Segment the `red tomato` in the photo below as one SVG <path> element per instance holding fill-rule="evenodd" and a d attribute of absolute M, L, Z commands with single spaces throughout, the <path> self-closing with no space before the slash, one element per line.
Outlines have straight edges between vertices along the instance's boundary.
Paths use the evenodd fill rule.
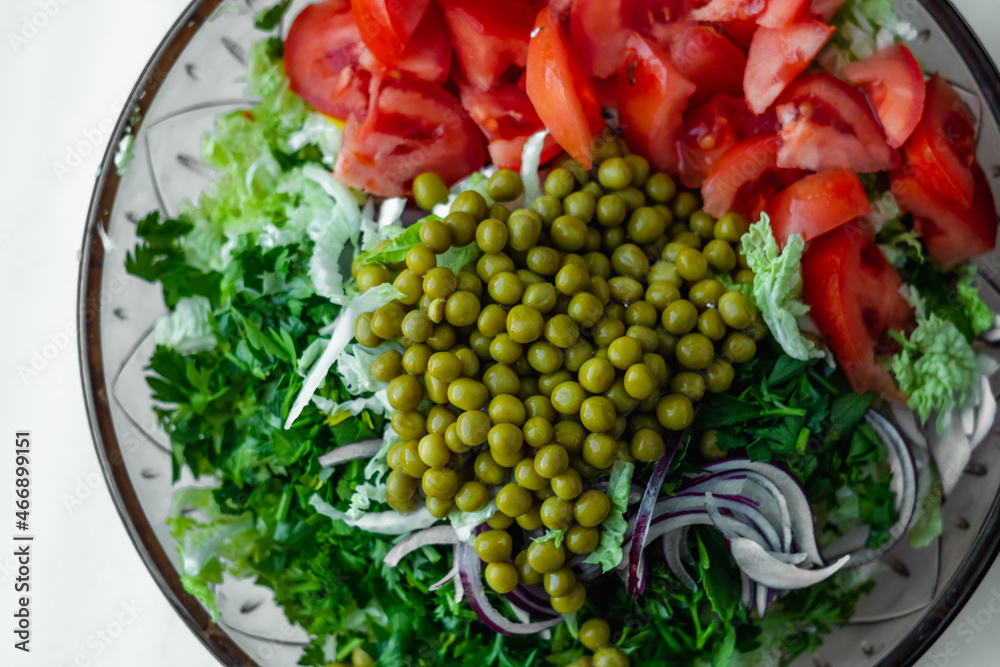
<path fill-rule="evenodd" d="M 534 11 L 525 0 L 506 0 L 502 2 L 489 2 L 481 0 L 442 0 L 446 20 L 451 34 L 456 55 L 467 80 L 481 90 L 487 90 L 499 81 L 504 72 L 512 65 L 525 67 Z"/>
<path fill-rule="evenodd" d="M 778 166 L 818 171 L 841 167 L 861 173 L 883 171 L 895 168 L 899 163 L 899 154 L 887 144 L 883 131 L 863 94 L 853 87 L 826 73 L 811 73 L 802 76 L 789 87 L 774 106 L 782 126 L 780 134 L 783 143 L 778 155 Z"/>
<path fill-rule="evenodd" d="M 966 210 L 972 204 L 974 193 L 974 180 L 971 167 L 975 160 L 976 141 L 975 136 L 975 122 L 970 112 L 951 85 L 936 73 L 927 83 L 923 116 L 902 150 L 908 167 L 928 191 L 935 193 L 942 202 L 951 204 Z"/>
<path fill-rule="evenodd" d="M 380 0 L 351 0 L 352 11 L 363 41 L 376 58 L 386 66 L 391 67 L 395 65 L 415 32 L 430 4 L 430 0 L 410 0 L 403 2 Z"/>
<path fill-rule="evenodd" d="M 781 28 L 760 28 L 754 35 L 749 51 L 744 80 L 744 89 L 748 104 L 755 113 L 761 114 L 775 101 L 792 81 L 802 73 L 834 32 L 835 28 L 811 19 L 806 19 Z"/>
<path fill-rule="evenodd" d="M 756 137 L 739 143 L 718 161 L 706 179 L 702 189 L 705 211 L 716 217 L 721 217 L 732 210 L 755 222 L 769 199 L 803 175 L 801 171 L 780 169 L 777 165 L 777 156 L 780 143 L 778 137 L 772 135 Z"/>
<path fill-rule="evenodd" d="M 530 136 L 544 128 L 526 93 L 514 84 L 500 83 L 488 92 L 482 92 L 469 85 L 460 85 L 461 103 L 486 137 L 491 161 L 499 168 L 520 169 L 523 146 Z M 560 152 L 560 147 L 550 135 L 547 139 L 540 162 L 544 163 Z"/>
<path fill-rule="evenodd" d="M 890 173 L 891 189 L 902 209 L 913 214 L 915 230 L 923 237 L 931 258 L 940 269 L 948 269 L 995 249 L 997 230 L 997 219 L 995 203 L 990 185 L 982 169 L 974 163 L 971 170 L 974 178 L 974 196 L 972 204 L 968 209 L 963 210 L 941 201 L 931 192 L 927 191 L 921 181 L 901 171 Z"/>
<path fill-rule="evenodd" d="M 686 79 L 673 64 L 666 52 L 637 34 L 632 34 L 627 43 L 626 71 L 620 75 L 618 81 L 618 117 L 624 139 L 631 149 L 647 158 L 656 169 L 673 173 L 678 171 L 679 158 L 676 144 L 683 120 L 683 114 L 689 99 L 695 91 L 695 85 Z"/>
<path fill-rule="evenodd" d="M 701 21 L 718 22 L 738 20 L 744 20 L 759 15 L 765 10 L 766 0 L 709 0 L 700 2 L 701 6 L 691 11 L 689 16 L 692 21 Z"/>
<path fill-rule="evenodd" d="M 751 19 L 745 20 L 729 21 L 714 24 L 727 38 L 745 52 L 747 52 L 752 42 L 752 39 L 759 27 L 755 20 Z"/>
<path fill-rule="evenodd" d="M 902 146 L 920 121 L 925 102 L 925 84 L 922 70 L 909 49 L 904 45 L 892 45 L 869 57 L 847 65 L 843 71 L 844 77 L 850 82 L 859 86 L 866 91 L 882 124 L 889 145 L 894 148 Z"/>
<path fill-rule="evenodd" d="M 439 174 L 446 183 L 451 184 L 483 166 L 485 158 L 482 139 L 477 128 L 458 101 L 438 85 L 413 78 L 386 81 L 379 91 L 364 123 L 352 117 L 345 126 L 341 149 L 333 170 L 338 180 L 347 185 L 381 196 L 404 196 L 409 193 L 413 178 L 421 173 L 429 171 Z"/>
<path fill-rule="evenodd" d="M 806 242 L 814 239 L 854 219 L 871 214 L 871 204 L 857 175 L 847 170 L 838 168 L 804 177 L 775 196 L 768 204 L 766 209 L 770 217 L 774 236 L 782 248 L 791 234 L 799 234 Z"/>
<path fill-rule="evenodd" d="M 847 0 L 811 0 L 811 4 L 809 8 L 809 13 L 825 23 L 830 23 L 839 10 L 846 4 Z"/>
<path fill-rule="evenodd" d="M 306 6 L 296 17 L 286 38 L 283 59 L 291 89 L 321 113 L 343 120 L 353 114 L 362 119 L 367 112 L 371 74 L 360 67 L 360 61 L 368 53 L 348 4 L 342 0 L 329 0 Z"/>
<path fill-rule="evenodd" d="M 570 21 L 570 36 L 580 69 L 585 76 L 591 77 L 606 78 L 618 72 L 624 63 L 626 42 L 630 31 L 624 26 L 622 14 L 622 0 L 576 0 L 573 5 Z"/>
<path fill-rule="evenodd" d="M 847 376 L 854 391 L 861 393 L 874 390 L 893 400 L 901 402 L 905 400 L 888 371 L 877 363 L 875 354 L 885 354 L 896 350 L 896 342 L 887 334 L 891 330 L 907 333 L 913 329 L 914 319 L 912 310 L 899 291 L 903 283 L 897 271 L 887 260 L 875 242 L 872 229 L 861 225 L 845 225 L 821 236 L 810 244 L 802 258 L 803 286 L 802 299 L 810 308 L 810 315 Z"/>
<path fill-rule="evenodd" d="M 547 8 L 539 12 L 532 37 L 529 44 L 525 81 L 527 94 L 540 118 L 553 137 L 565 151 L 588 169 L 592 165 L 591 153 L 593 137 L 605 126 L 594 88 L 589 78 L 584 77 L 573 59 L 566 36 L 554 13 Z"/>
<path fill-rule="evenodd" d="M 696 86 L 696 92 L 692 97 L 691 104 L 699 104 L 719 94 L 738 96 L 742 94 L 744 72 L 746 65 L 746 58 L 740 49 L 714 28 L 706 25 L 687 24 L 682 26 L 670 43 L 670 57 L 682 75 Z"/>
<path fill-rule="evenodd" d="M 733 98 L 718 96 L 710 101 L 686 113 L 683 127 L 677 143 L 679 156 L 679 172 L 682 183 L 688 188 L 700 188 L 708 175 L 727 152 L 739 142 L 739 138 L 736 127 L 729 117 L 729 103 Z"/>
<path fill-rule="evenodd" d="M 809 0 L 768 0 L 766 10 L 757 16 L 756 20 L 759 25 L 770 28 L 780 28 L 788 25 L 803 13 L 803 8 L 809 4 Z"/>
<path fill-rule="evenodd" d="M 394 69 L 411 74 L 421 79 L 442 84 L 448 80 L 452 54 L 452 47 L 443 11 L 439 4 L 433 4 L 427 10 L 417 30 L 397 61 Z"/>

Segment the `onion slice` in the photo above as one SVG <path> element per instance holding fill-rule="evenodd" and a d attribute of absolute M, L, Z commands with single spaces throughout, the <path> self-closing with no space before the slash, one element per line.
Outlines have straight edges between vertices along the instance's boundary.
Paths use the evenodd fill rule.
<path fill-rule="evenodd" d="M 383 563 L 390 567 L 396 567 L 405 556 L 422 547 L 432 545 L 456 545 L 459 540 L 455 530 L 449 525 L 438 525 L 423 530 L 411 533 L 395 544 L 384 557 Z"/>
<path fill-rule="evenodd" d="M 463 542 L 458 544 L 459 574 L 470 604 L 482 622 L 495 631 L 507 636 L 519 636 L 536 634 L 563 622 L 562 616 L 532 623 L 521 623 L 509 620 L 492 606 L 486 595 L 481 574 L 481 561 L 470 545 Z"/>
<path fill-rule="evenodd" d="M 317 512 L 332 519 L 344 521 L 347 525 L 366 532 L 389 535 L 398 535 L 428 528 L 438 521 L 424 506 L 410 513 L 404 513 L 393 510 L 378 512 L 368 512 L 357 519 L 352 519 L 344 512 L 337 509 L 315 494 L 309 501 Z"/>
<path fill-rule="evenodd" d="M 322 455 L 318 459 L 319 465 L 325 468 L 331 467 L 354 460 L 370 458 L 376 455 L 380 450 L 383 445 L 383 440 L 367 440 L 341 446 Z"/>
<path fill-rule="evenodd" d="M 823 568 L 808 570 L 778 559 L 753 540 L 737 537 L 730 541 L 731 553 L 738 567 L 759 585 L 778 590 L 790 590 L 811 586 L 824 580 L 845 566 L 851 557 L 845 555 L 833 564 Z"/>

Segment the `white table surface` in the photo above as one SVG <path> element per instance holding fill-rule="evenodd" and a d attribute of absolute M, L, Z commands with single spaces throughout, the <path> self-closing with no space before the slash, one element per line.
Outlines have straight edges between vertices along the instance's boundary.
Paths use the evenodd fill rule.
<path fill-rule="evenodd" d="M 75 338 L 65 332 L 74 325 L 79 247 L 95 173 L 111 127 L 149 55 L 188 0 L 2 0 L 0 8 L 0 285 L 0 494 L 0 665 L 59 667 L 130 667 L 140 661 L 144 667 L 210 667 L 218 664 L 172 610 L 146 570 L 128 538 L 101 477 L 84 411 Z M 14 432 L 32 430 L 34 454 L 32 473 L 33 506 L 31 531 L 36 537 L 32 566 L 32 650 L 29 655 L 13 649 L 14 560 L 10 549 Z M 947 634 L 917 663 L 921 667 L 997 665 L 1000 648 L 1000 565 L 994 568 Z M 1000 15 L 995 0 L 955 0 L 996 60 L 1000 58 Z M 56 168 L 80 142 L 91 147 L 79 166 L 59 175 Z M 35 358 L 37 374 L 23 377 L 18 368 L 30 368 Z"/>

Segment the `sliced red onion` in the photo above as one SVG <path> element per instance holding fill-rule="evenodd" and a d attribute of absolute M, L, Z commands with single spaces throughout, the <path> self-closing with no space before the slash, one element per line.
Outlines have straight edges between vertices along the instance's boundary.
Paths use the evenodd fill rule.
<path fill-rule="evenodd" d="M 720 511 L 718 503 L 711 493 L 705 493 L 703 502 L 707 513 L 714 525 L 727 539 L 731 540 L 740 537 L 751 540 L 759 544 L 762 548 L 767 549 L 769 544 L 762 533 L 732 517 L 724 516 Z"/>
<path fill-rule="evenodd" d="M 712 472 L 743 470 L 753 471 L 770 481 L 778 489 L 781 500 L 785 503 L 789 514 L 791 531 L 799 547 L 805 551 L 813 564 L 822 565 L 823 561 L 816 543 L 811 508 L 803 490 L 796 479 L 788 473 L 773 465 L 760 462 L 754 462 L 747 459 L 731 459 L 710 465 L 706 469 Z"/>
<path fill-rule="evenodd" d="M 547 594 L 542 601 L 534 592 L 529 590 L 533 588 L 520 583 L 512 592 L 505 595 L 508 602 L 519 607 L 529 613 L 549 617 L 554 617 L 560 615 L 551 606 Z"/>
<path fill-rule="evenodd" d="M 643 560 L 643 553 L 653 511 L 662 488 L 663 482 L 680 442 L 683 431 L 674 431 L 666 444 L 664 453 L 656 464 L 648 481 L 635 521 L 630 550 L 628 575 L 626 588 L 629 595 L 637 597 L 644 591 L 645 567 Z"/>
<path fill-rule="evenodd" d="M 756 587 L 756 583 L 751 580 L 744 572 L 740 572 L 741 582 L 741 604 L 748 610 L 750 610 L 755 599 Z"/>
<path fill-rule="evenodd" d="M 706 496 L 712 496 L 714 506 L 731 512 L 735 517 L 746 520 L 758 533 L 764 537 L 764 546 L 772 551 L 784 548 L 782 541 L 773 525 L 764 514 L 757 510 L 755 506 L 742 497 L 736 496 L 720 496 L 711 492 L 712 485 L 705 484 L 706 493 L 694 495 L 685 492 L 686 496 L 680 496 L 676 498 L 685 497 L 688 502 L 697 501 L 699 507 L 706 507 Z"/>
<path fill-rule="evenodd" d="M 730 540 L 731 553 L 738 567 L 760 585 L 779 590 L 790 590 L 811 586 L 824 580 L 842 568 L 851 559 L 847 555 L 828 567 L 809 570 L 781 561 L 755 541 L 738 537 Z"/>
<path fill-rule="evenodd" d="M 769 590 L 766 586 L 757 584 L 755 591 L 755 601 L 758 618 L 763 618 L 769 601 Z"/>
<path fill-rule="evenodd" d="M 486 595 L 481 574 L 481 561 L 469 544 L 463 542 L 458 545 L 459 571 L 461 580 L 471 606 L 482 622 L 495 631 L 507 636 L 533 635 L 562 623 L 563 619 L 559 617 L 531 623 L 523 623 L 510 621 L 491 605 Z"/>
<path fill-rule="evenodd" d="M 386 555 L 383 562 L 390 567 L 396 567 L 405 556 L 420 548 L 430 545 L 456 545 L 459 541 L 458 536 L 453 528 L 449 525 L 439 525 L 412 533 L 395 544 Z"/>
<path fill-rule="evenodd" d="M 309 501 L 318 513 L 333 519 L 344 521 L 348 526 L 356 528 L 366 532 L 389 535 L 398 535 L 428 528 L 436 523 L 437 519 L 432 515 L 426 507 L 421 507 L 412 512 L 404 513 L 393 510 L 389 510 L 381 512 L 368 512 L 357 519 L 352 519 L 344 512 L 332 506 L 315 494 Z"/>
<path fill-rule="evenodd" d="M 681 552 L 682 544 L 687 540 L 687 529 L 683 528 L 671 532 L 664 535 L 661 540 L 661 546 L 667 566 L 678 580 L 686 587 L 690 589 L 696 589 L 697 585 L 693 578 L 691 577 L 683 563 Z"/>
<path fill-rule="evenodd" d="M 452 581 L 458 576 L 459 570 L 457 562 L 455 562 L 447 574 L 437 582 L 431 585 L 428 590 L 433 591 L 439 590 Z"/>
<path fill-rule="evenodd" d="M 790 549 L 792 536 L 791 521 L 786 501 L 776 485 L 765 477 L 752 471 L 741 470 L 718 473 L 697 481 L 686 488 L 685 493 L 712 491 L 713 493 L 722 494 L 735 498 L 745 498 L 753 502 L 771 525 L 781 528 L 780 548 L 785 550 Z"/>
<path fill-rule="evenodd" d="M 461 603 L 464 598 L 465 588 L 463 584 L 460 576 L 453 578 L 455 593 L 454 599 L 456 604 Z"/>
<path fill-rule="evenodd" d="M 384 444 L 383 440 L 368 440 L 344 445 L 324 454 L 318 458 L 319 464 L 323 467 L 331 467 L 345 463 L 353 460 L 370 458 L 376 455 Z"/>

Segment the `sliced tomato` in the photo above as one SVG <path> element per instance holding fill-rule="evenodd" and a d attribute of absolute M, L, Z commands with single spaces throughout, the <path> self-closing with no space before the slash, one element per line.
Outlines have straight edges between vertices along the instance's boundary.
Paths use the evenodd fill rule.
<path fill-rule="evenodd" d="M 585 76 L 592 77 L 605 78 L 617 73 L 621 69 L 625 56 L 625 46 L 630 32 L 623 22 L 623 0 L 576 0 L 573 4 L 570 20 L 570 33 L 574 52 L 581 70 Z"/>
<path fill-rule="evenodd" d="M 805 19 L 781 28 L 760 28 L 754 35 L 749 51 L 744 80 L 744 90 L 748 104 L 755 113 L 761 114 L 775 101 L 792 81 L 802 73 L 834 32 L 835 28 L 811 19 Z"/>
<path fill-rule="evenodd" d="M 889 145 L 894 148 L 902 146 L 919 123 L 923 112 L 925 97 L 925 85 L 923 73 L 912 53 L 905 45 L 891 45 L 868 57 L 847 65 L 843 71 L 844 77 L 850 82 L 860 86 L 868 95 L 882 124 Z"/>
<path fill-rule="evenodd" d="M 729 117 L 728 100 L 733 99 L 723 96 L 719 96 L 686 114 L 683 126 L 677 143 L 679 159 L 679 172 L 682 183 L 688 188 L 700 188 L 705 179 L 715 166 L 739 141 L 736 127 Z"/>
<path fill-rule="evenodd" d="M 702 188 L 703 210 L 716 217 L 721 217 L 732 210 L 754 221 L 758 219 L 760 213 L 773 196 L 804 175 L 800 170 L 782 170 L 776 165 L 780 139 L 772 135 L 757 137 L 740 142 L 723 156 L 708 175 Z"/>
<path fill-rule="evenodd" d="M 378 92 L 363 123 L 352 116 L 345 126 L 341 147 L 334 169 L 335 176 L 343 183 L 378 196 L 404 196 L 409 194 L 413 179 L 422 172 L 436 172 L 448 185 L 482 167 L 485 162 L 485 151 L 480 133 L 459 102 L 439 85 L 409 77 L 385 82 Z"/>
<path fill-rule="evenodd" d="M 699 104 L 719 94 L 738 96 L 742 94 L 746 58 L 740 49 L 714 28 L 706 25 L 682 24 L 670 44 L 670 57 L 682 75 L 696 86 L 696 91 L 691 100 L 691 104 Z"/>
<path fill-rule="evenodd" d="M 353 114 L 362 119 L 367 111 L 371 74 L 360 67 L 361 60 L 368 53 L 348 3 L 344 0 L 329 0 L 306 6 L 296 17 L 289 30 L 284 47 L 284 66 L 292 90 L 321 113 L 340 119 L 346 119 Z"/>
<path fill-rule="evenodd" d="M 427 10 L 431 0 L 409 0 L 405 2 L 390 0 L 352 0 L 351 8 L 362 39 L 374 56 L 387 67 L 395 66 L 417 29 Z"/>
<path fill-rule="evenodd" d="M 976 142 L 974 118 L 955 90 L 945 79 L 936 74 L 926 83 L 926 96 L 921 119 L 904 147 L 903 152 L 907 166 L 928 191 L 936 193 L 939 199 L 963 209 L 969 208 L 974 198 L 974 180 L 971 167 L 975 159 Z"/>
<path fill-rule="evenodd" d="M 618 118 L 625 141 L 631 149 L 648 159 L 657 169 L 671 173 L 677 173 L 679 161 L 676 143 L 682 126 L 684 112 L 691 96 L 695 91 L 695 85 L 686 79 L 674 65 L 666 51 L 633 32 L 626 44 L 626 71 L 618 77 Z"/>
<path fill-rule="evenodd" d="M 746 53 L 751 45 L 754 36 L 759 27 L 756 21 L 752 19 L 721 22 L 712 24 L 720 31 L 731 41 Z"/>
<path fill-rule="evenodd" d="M 778 156 L 778 166 L 819 171 L 841 167 L 861 173 L 889 170 L 899 166 L 899 154 L 887 144 L 883 131 L 863 94 L 855 88 L 826 73 L 810 73 L 802 76 L 785 91 L 775 106 L 782 128 L 780 132 L 782 143 Z"/>
<path fill-rule="evenodd" d="M 593 84 L 589 78 L 583 76 L 575 62 L 566 36 L 555 13 L 547 8 L 539 12 L 529 45 L 525 81 L 527 93 L 539 117 L 561 147 L 575 159 L 589 169 L 592 163 L 591 152 L 593 138 L 604 125 Z"/>
<path fill-rule="evenodd" d="M 931 259 L 940 269 L 948 269 L 995 249 L 997 230 L 997 213 L 991 188 L 984 172 L 975 162 L 971 170 L 973 175 L 975 195 L 971 206 L 963 210 L 942 201 L 924 187 L 923 183 L 912 175 L 899 171 L 890 174 L 891 189 L 901 208 L 913 215 L 915 230 L 923 237 Z"/>
<path fill-rule="evenodd" d="M 776 195 L 768 204 L 766 210 L 770 217 L 773 233 L 780 246 L 784 245 L 790 235 L 799 233 L 806 242 L 814 239 L 854 219 L 871 214 L 871 203 L 856 173 L 838 168 L 804 177 Z"/>
<path fill-rule="evenodd" d="M 757 16 L 756 20 L 759 25 L 769 28 L 779 28 L 787 26 L 803 14 L 804 9 L 809 5 L 809 0 L 767 0 L 767 6 L 766 10 Z"/>
<path fill-rule="evenodd" d="M 810 14 L 825 23 L 830 23 L 842 7 L 846 4 L 847 0 L 811 0 L 809 11 Z"/>
<path fill-rule="evenodd" d="M 696 3 L 700 5 L 693 9 L 688 16 L 692 20 L 697 21 L 720 22 L 738 20 L 744 20 L 757 16 L 765 10 L 767 0 L 709 0 Z"/>
<path fill-rule="evenodd" d="M 500 83 L 487 92 L 483 92 L 470 85 L 460 85 L 461 102 L 487 139 L 491 160 L 497 168 L 520 169 L 523 146 L 530 136 L 544 128 L 526 93 L 515 84 Z M 545 163 L 562 150 L 550 134 L 546 139 L 540 162 Z"/>
<path fill-rule="evenodd" d="M 395 66 L 397 70 L 411 74 L 421 79 L 443 84 L 448 80 L 452 56 L 452 46 L 442 8 L 436 3 L 429 7 L 412 38 L 402 53 Z"/>
<path fill-rule="evenodd" d="M 534 12 L 526 0 L 506 0 L 502 2 L 485 2 L 481 0 L 442 0 L 446 19 L 452 38 L 454 50 L 466 79 L 480 90 L 487 90 L 496 83 L 510 66 L 525 67 Z"/>
<path fill-rule="evenodd" d="M 810 315 L 847 376 L 855 392 L 879 391 L 889 399 L 901 402 L 905 400 L 888 371 L 877 363 L 876 356 L 893 352 L 897 346 L 888 331 L 897 331 L 907 335 L 915 325 L 912 309 L 900 293 L 903 282 L 895 268 L 889 263 L 875 242 L 873 230 L 866 225 L 843 225 L 810 243 L 802 258 L 803 300 L 810 308 Z"/>

